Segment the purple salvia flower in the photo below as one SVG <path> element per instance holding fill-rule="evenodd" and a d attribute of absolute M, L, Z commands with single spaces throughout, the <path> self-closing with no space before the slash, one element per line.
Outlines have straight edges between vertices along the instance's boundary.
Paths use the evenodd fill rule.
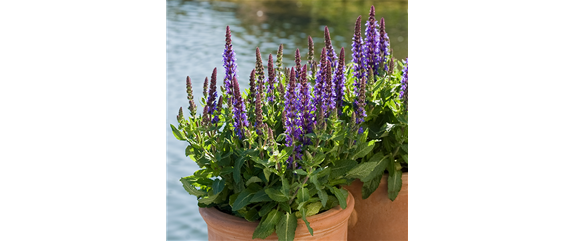
<path fill-rule="evenodd" d="M 233 50 L 231 42 L 231 32 L 229 26 L 227 26 L 226 33 L 226 41 L 225 48 L 223 54 L 223 65 L 225 69 L 225 74 L 224 83 L 226 91 L 229 96 L 234 96 L 233 92 L 233 88 L 232 77 L 238 75 L 237 69 L 237 65 L 235 62 L 236 60 L 235 53 Z"/>
<path fill-rule="evenodd" d="M 308 134 L 313 132 L 312 129 L 311 100 L 311 96 L 309 92 L 309 87 L 306 76 L 307 70 L 307 65 L 304 65 L 302 71 L 300 95 L 301 108 L 300 112 L 302 113 L 301 116 L 303 134 Z M 308 144 L 308 140 L 301 140 L 303 143 Z"/>
<path fill-rule="evenodd" d="M 323 105 L 324 87 L 324 81 L 326 77 L 325 70 L 324 66 L 326 66 L 326 48 L 323 48 L 322 51 L 320 60 L 319 69 L 316 75 L 316 82 L 314 87 L 313 110 L 316 111 L 316 107 L 318 106 L 322 106 Z"/>
<path fill-rule="evenodd" d="M 299 49 L 297 48 L 295 52 L 295 74 L 296 80 L 295 78 L 296 83 L 300 83 L 301 82 L 300 78 L 301 74 L 301 57 Z"/>
<path fill-rule="evenodd" d="M 379 36 L 380 40 L 379 39 L 380 45 L 381 63 L 383 63 L 384 64 L 383 71 L 388 71 L 388 68 L 386 63 L 386 59 L 390 56 L 389 51 L 390 47 L 390 43 L 389 39 L 385 30 L 385 25 L 384 18 L 381 18 L 380 23 L 380 32 Z"/>
<path fill-rule="evenodd" d="M 279 100 L 284 102 L 285 101 L 284 96 L 285 98 L 285 90 L 280 80 L 278 80 L 278 86 L 277 88 L 279 92 Z"/>
<path fill-rule="evenodd" d="M 247 119 L 244 103 L 239 90 L 239 85 L 235 76 L 233 76 L 233 88 L 234 86 L 233 94 L 234 92 L 233 104 L 234 126 L 236 134 L 240 140 L 244 138 L 245 134 L 245 130 L 244 128 L 249 126 Z"/>
<path fill-rule="evenodd" d="M 253 106 L 256 93 L 257 89 L 257 85 L 255 81 L 255 70 L 254 68 L 251 72 L 249 81 L 250 89 L 249 93 L 247 96 L 247 101 L 246 99 L 247 105 L 247 106 L 251 107 Z"/>
<path fill-rule="evenodd" d="M 193 99 L 193 92 L 191 83 L 190 78 L 191 77 L 187 76 L 186 81 L 187 94 L 187 98 L 189 101 L 189 105 L 190 105 L 188 109 L 189 109 L 192 117 L 194 117 L 196 113 L 196 109 L 197 109 Z"/>
<path fill-rule="evenodd" d="M 207 105 L 205 106 L 204 107 L 202 116 L 202 120 L 201 122 L 202 126 L 208 126 L 209 122 L 210 122 L 209 119 L 209 106 Z"/>
<path fill-rule="evenodd" d="M 258 135 L 262 135 L 263 134 L 262 129 L 263 125 L 263 121 L 261 105 L 261 93 L 258 92 L 256 95 L 255 107 L 256 121 L 255 123 L 256 131 Z"/>
<path fill-rule="evenodd" d="M 181 106 L 180 108 L 178 114 L 176 117 L 178 122 L 180 125 L 181 127 L 181 123 L 182 125 L 184 119 L 183 116 L 183 111 Z"/>
<path fill-rule="evenodd" d="M 273 61 L 272 54 L 269 54 L 268 67 L 268 78 L 267 82 L 269 87 L 268 86 L 267 93 L 267 99 L 271 104 L 274 100 L 274 93 L 275 75 L 275 71 L 273 65 Z"/>
<path fill-rule="evenodd" d="M 309 36 L 308 39 L 308 46 L 309 50 L 308 55 L 308 65 L 310 70 L 311 68 L 312 76 L 315 76 L 316 72 L 316 65 L 314 59 L 314 43 L 311 36 Z"/>
<path fill-rule="evenodd" d="M 285 97 L 285 110 L 286 120 L 284 124 L 286 137 L 286 146 L 292 146 L 294 141 L 298 138 L 295 135 L 295 129 L 297 129 L 296 118 L 297 113 L 296 104 L 296 99 L 297 99 L 295 91 L 296 87 L 295 78 L 295 72 L 294 68 L 291 68 L 291 72 L 287 91 Z"/>
<path fill-rule="evenodd" d="M 203 90 L 203 97 L 207 99 L 208 87 L 208 77 L 206 77 L 204 81 Z"/>
<path fill-rule="evenodd" d="M 325 72 L 325 78 L 323 81 L 324 86 L 323 95 L 323 105 L 322 107 L 324 111 L 325 115 L 325 117 L 328 117 L 331 110 L 335 108 L 334 95 L 333 87 L 331 86 L 333 85 L 332 76 L 331 62 L 327 60 L 326 66 L 327 67 L 321 70 Z"/>
<path fill-rule="evenodd" d="M 359 96 L 358 94 L 356 101 L 355 99 L 355 104 L 356 110 L 355 108 L 356 118 L 356 124 L 360 124 L 364 121 L 364 117 L 366 117 L 366 113 L 364 108 L 366 104 L 366 90 L 365 92 L 366 86 L 366 78 L 364 77 L 363 76 L 359 82 Z"/>
<path fill-rule="evenodd" d="M 401 82 L 401 87 L 400 98 L 405 101 L 404 102 L 405 106 L 405 110 L 409 111 L 408 110 L 408 58 L 406 58 L 405 63 L 405 65 L 403 69 L 403 74 Z"/>
<path fill-rule="evenodd" d="M 256 71 L 255 73 L 257 77 L 258 81 L 257 80 L 258 90 L 257 88 L 258 93 L 262 93 L 263 95 L 264 86 L 264 82 L 263 84 L 265 77 L 264 72 L 264 68 L 262 62 L 261 54 L 259 49 L 257 46 L 256 51 L 256 65 L 255 69 Z"/>
<path fill-rule="evenodd" d="M 359 16 L 356 21 L 352 47 L 354 67 L 354 75 L 356 78 L 354 85 L 355 87 L 354 91 L 355 95 L 358 95 L 360 79 L 366 76 L 366 60 L 363 54 L 363 41 L 361 37 L 361 16 Z"/>
<path fill-rule="evenodd" d="M 282 66 L 283 48 L 283 44 L 280 44 L 279 48 L 278 48 L 276 64 L 277 67 L 276 72 L 279 78 L 281 77 Z"/>
<path fill-rule="evenodd" d="M 345 73 L 345 66 L 344 62 L 345 55 L 344 48 L 341 48 L 341 49 L 338 62 L 338 67 L 337 67 L 334 79 L 335 91 L 335 108 L 340 112 L 338 113 L 342 113 L 342 109 L 344 93 L 345 89 L 346 78 Z"/>
<path fill-rule="evenodd" d="M 326 25 L 324 29 L 325 41 L 325 46 L 327 54 L 327 58 L 330 62 L 331 63 L 331 67 L 334 68 L 337 66 L 337 56 L 333 47 L 331 41 L 329 30 L 327 26 Z"/>
<path fill-rule="evenodd" d="M 365 40 L 364 53 L 366 60 L 366 67 L 373 69 L 375 75 L 378 75 L 378 70 L 381 59 L 379 41 L 380 43 L 380 34 L 377 30 L 378 24 L 375 17 L 375 9 L 373 5 L 370 10 L 369 18 L 365 25 L 366 25 L 366 31 L 365 29 L 366 36 Z"/>
<path fill-rule="evenodd" d="M 223 99 L 222 101 L 222 96 L 219 96 L 219 101 L 218 99 L 216 111 L 214 114 L 212 121 L 212 123 L 216 123 L 220 121 L 219 116 L 221 114 L 222 110 L 222 105 Z"/>
<path fill-rule="evenodd" d="M 215 104 L 217 96 L 216 86 L 217 84 L 216 82 L 217 70 L 215 67 L 212 73 L 210 87 L 207 101 L 206 106 L 208 106 L 208 113 L 211 115 L 215 111 L 216 103 Z"/>

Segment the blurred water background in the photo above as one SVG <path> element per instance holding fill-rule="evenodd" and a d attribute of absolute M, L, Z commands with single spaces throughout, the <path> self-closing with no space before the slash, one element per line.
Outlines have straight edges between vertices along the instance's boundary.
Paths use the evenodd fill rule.
<path fill-rule="evenodd" d="M 369 13 L 370 5 L 375 5 L 377 21 L 384 16 L 388 33 L 395 58 L 402 59 L 407 58 L 408 34 L 408 2 L 403 0 L 385 1 L 333 0 L 285 0 L 205 1 L 197 0 L 193 1 L 167 0 L 167 111 L 166 115 L 167 163 L 166 195 L 167 201 L 167 240 L 207 240 L 207 228 L 198 211 L 197 200 L 183 189 L 179 179 L 192 174 L 198 169 L 197 165 L 183 153 L 187 144 L 174 138 L 169 125 L 175 124 L 179 107 L 184 107 L 185 117 L 189 116 L 185 85 L 186 75 L 191 77 L 196 105 L 202 110 L 199 100 L 202 95 L 203 80 L 211 75 L 213 68 L 217 68 L 217 81 L 220 86 L 223 81 L 222 53 L 225 42 L 225 30 L 228 25 L 232 32 L 232 44 L 236 53 L 238 68 L 238 79 L 241 90 L 248 88 L 248 79 L 250 71 L 255 67 L 255 48 L 260 47 L 265 69 L 269 53 L 275 61 L 279 43 L 284 45 L 283 66 L 293 66 L 295 49 L 300 49 L 304 65 L 308 53 L 307 37 L 311 36 L 315 44 L 315 59 L 319 58 L 321 50 L 324 45 L 324 26 L 328 26 L 334 47 L 338 55 L 341 47 L 345 48 L 346 62 L 351 61 L 351 44 L 356 18 L 362 14 L 362 31 Z"/>

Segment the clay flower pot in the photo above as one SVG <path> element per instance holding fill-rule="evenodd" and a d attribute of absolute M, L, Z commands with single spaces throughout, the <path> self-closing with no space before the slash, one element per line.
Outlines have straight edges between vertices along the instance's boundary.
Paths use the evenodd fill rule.
<path fill-rule="evenodd" d="M 408 240 L 408 172 L 402 173 L 402 188 L 394 202 L 388 198 L 387 191 L 387 181 L 388 175 L 384 175 L 379 186 L 376 191 L 372 193 L 370 197 L 364 200 L 362 198 L 361 191 L 363 184 L 360 180 L 356 180 L 349 186 L 344 187 L 355 197 L 355 208 L 349 226 L 348 241 L 359 240 Z"/>
<path fill-rule="evenodd" d="M 324 212 L 307 218 L 314 232 L 314 236 L 311 236 L 302 218 L 297 220 L 298 225 L 296 229 L 295 240 L 347 240 L 347 233 L 348 221 L 354 208 L 355 200 L 350 191 L 347 200 L 347 208 L 343 209 L 339 206 Z M 238 217 L 224 213 L 212 207 L 213 208 L 199 208 L 200 213 L 207 224 L 208 228 L 208 238 L 210 241 L 221 240 L 239 240 L 252 241 L 252 235 L 259 222 L 250 222 Z M 278 240 L 276 233 L 274 233 L 263 240 Z"/>

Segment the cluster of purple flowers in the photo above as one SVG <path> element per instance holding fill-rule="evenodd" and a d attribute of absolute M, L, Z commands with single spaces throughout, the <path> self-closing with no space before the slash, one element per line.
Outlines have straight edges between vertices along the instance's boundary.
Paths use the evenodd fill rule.
<path fill-rule="evenodd" d="M 245 136 L 245 128 L 249 126 L 248 122 L 244 103 L 240 93 L 239 85 L 236 77 L 234 75 L 233 80 L 234 93 L 233 104 L 233 111 L 232 109 L 233 115 L 235 132 L 239 139 L 243 139 Z"/>
<path fill-rule="evenodd" d="M 379 26 L 375 18 L 375 9 L 373 5 L 370 10 L 369 18 L 365 25 L 366 27 L 365 31 L 366 35 L 364 48 L 363 52 L 366 59 L 366 67 L 372 69 L 375 75 L 378 75 L 378 70 L 379 64 L 381 60 L 380 51 L 380 33 L 376 30 Z M 368 69 L 365 70 L 368 71 Z"/>
<path fill-rule="evenodd" d="M 273 61 L 272 54 L 269 54 L 268 65 L 268 77 L 266 82 L 268 85 L 267 94 L 267 98 L 268 102 L 273 103 L 274 101 L 274 85 L 276 81 L 275 72 L 273 64 Z"/>
<path fill-rule="evenodd" d="M 224 81 L 225 89 L 227 92 L 228 96 L 233 97 L 233 85 L 232 80 L 237 74 L 237 67 L 235 53 L 232 48 L 231 39 L 231 32 L 229 26 L 227 26 L 226 33 L 226 42 L 224 51 L 222 55 L 223 57 L 223 65 L 225 69 L 225 76 Z"/>
<path fill-rule="evenodd" d="M 408 111 L 408 58 L 406 58 L 405 65 L 403 70 L 403 74 L 401 82 L 401 88 L 400 97 L 403 101 L 404 100 L 406 110 Z"/>

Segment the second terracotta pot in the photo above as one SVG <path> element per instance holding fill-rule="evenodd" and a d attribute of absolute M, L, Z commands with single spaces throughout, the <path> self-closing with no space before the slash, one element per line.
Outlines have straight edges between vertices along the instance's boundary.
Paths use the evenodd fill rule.
<path fill-rule="evenodd" d="M 388 191 L 387 181 L 388 175 L 384 175 L 378 188 L 367 199 L 363 200 L 361 191 L 363 184 L 360 180 L 355 180 L 351 185 L 344 188 L 348 190 L 355 196 L 355 211 L 353 212 L 349 226 L 348 241 L 369 240 L 408 240 L 408 173 L 402 173 L 402 187 L 396 199 L 392 202 L 388 197 L 387 189 Z"/>
<path fill-rule="evenodd" d="M 298 224 L 296 229 L 295 240 L 347 240 L 348 222 L 350 216 L 354 209 L 355 203 L 355 199 L 350 191 L 347 200 L 347 206 L 345 210 L 338 206 L 325 212 L 307 218 L 314 232 L 313 237 L 309 232 L 303 220 L 298 218 L 297 222 Z M 252 235 L 259 222 L 249 222 L 242 218 L 224 213 L 212 207 L 213 208 L 199 208 L 200 213 L 207 224 L 208 228 L 208 238 L 210 241 L 221 240 L 237 240 L 252 241 Z M 263 240 L 278 240 L 276 233 L 274 233 Z"/>

